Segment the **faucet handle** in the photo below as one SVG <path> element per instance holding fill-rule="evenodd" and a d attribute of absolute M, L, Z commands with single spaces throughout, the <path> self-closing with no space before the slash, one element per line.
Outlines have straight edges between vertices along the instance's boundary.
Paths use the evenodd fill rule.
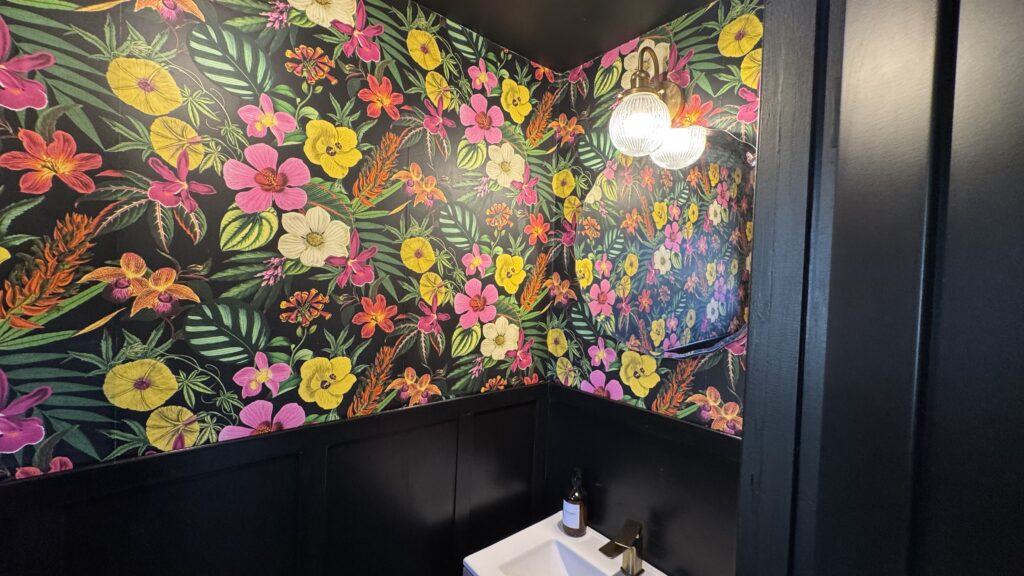
<path fill-rule="evenodd" d="M 616 557 L 631 548 L 637 549 L 641 548 L 642 543 L 643 523 L 633 520 L 626 520 L 618 535 L 599 549 L 604 555 L 610 558 Z"/>

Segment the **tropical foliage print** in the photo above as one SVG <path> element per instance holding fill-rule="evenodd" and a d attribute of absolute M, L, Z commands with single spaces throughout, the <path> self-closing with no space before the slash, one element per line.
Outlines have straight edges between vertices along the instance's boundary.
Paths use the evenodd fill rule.
<path fill-rule="evenodd" d="M 648 264 L 651 235 L 586 236 L 586 212 L 595 208 L 607 230 L 630 198 L 629 163 L 613 154 L 604 132 L 621 77 L 636 65 L 636 42 L 563 75 L 518 56 L 413 3 L 394 5 L 377 0 L 115 0 L 93 4 L 60 0 L 12 0 L 0 6 L 0 431 L 0 478 L 26 478 L 93 463 L 173 450 L 552 380 L 665 412 L 658 402 L 667 385 L 655 383 L 649 396 L 614 393 L 636 373 L 672 382 L 670 362 L 626 341 L 617 345 L 608 317 L 622 314 L 620 296 L 612 313 L 590 315 L 593 283 L 577 280 L 578 262 L 600 252 L 618 267 Z M 734 1 L 685 17 L 643 40 L 675 46 L 672 72 L 700 112 L 687 122 L 706 122 L 750 142 L 754 138 L 760 29 L 755 5 Z M 727 432 L 738 433 L 742 342 L 723 352 L 681 360 L 693 370 L 666 407 Z M 723 270 L 728 310 L 743 310 L 749 242 L 695 227 L 694 237 L 716 238 L 713 253 L 731 257 Z M 730 183 L 721 222 L 748 222 L 753 170 L 734 158 L 718 165 L 719 177 Z M 682 175 L 659 171 L 644 194 L 664 200 L 673 223 L 684 224 L 672 207 L 696 196 Z M 701 219 L 721 192 L 709 183 L 697 200 Z M 739 328 L 737 321 L 702 329 L 696 339 Z M 601 370 L 591 370 L 587 348 L 600 347 Z M 595 188 L 608 195 L 606 208 L 586 200 Z M 728 380 L 708 368 L 726 364 Z M 701 284 L 702 294 L 721 290 Z"/>

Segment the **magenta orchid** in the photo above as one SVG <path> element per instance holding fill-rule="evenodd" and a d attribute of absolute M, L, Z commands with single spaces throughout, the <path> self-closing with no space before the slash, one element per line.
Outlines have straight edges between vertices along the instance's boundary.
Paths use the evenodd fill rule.
<path fill-rule="evenodd" d="M 462 258 L 462 263 L 465 267 L 467 275 L 472 275 L 479 272 L 482 277 L 486 275 L 486 270 L 492 265 L 492 258 L 487 254 L 481 252 L 478 244 L 474 243 L 471 252 L 466 254 Z"/>
<path fill-rule="evenodd" d="M 32 408 L 48 399 L 52 394 L 52 389 L 48 386 L 41 386 L 16 399 L 11 398 L 11 389 L 6 373 L 0 368 L 0 453 L 14 453 L 29 445 L 34 445 L 42 441 L 45 435 L 42 419 L 38 417 L 29 417 L 24 415 Z"/>
<path fill-rule="evenodd" d="M 529 164 L 525 164 L 522 180 L 514 180 L 511 184 L 514 189 L 519 190 L 516 199 L 516 203 L 530 206 L 535 205 L 538 199 L 537 192 L 535 188 L 539 182 L 539 177 L 531 177 Z"/>
<path fill-rule="evenodd" d="M 443 116 L 443 112 L 445 103 L 443 95 L 439 95 L 436 104 L 431 102 L 427 99 L 423 100 L 424 105 L 427 110 L 423 122 L 424 127 L 427 131 L 440 137 L 443 139 L 447 139 L 447 128 L 456 126 L 454 121 Z"/>
<path fill-rule="evenodd" d="M 189 169 L 189 161 L 187 152 L 183 151 L 179 155 L 175 172 L 157 157 L 151 157 L 148 161 L 149 165 L 164 181 L 152 181 L 148 189 L 148 197 L 165 207 L 173 208 L 181 204 L 187 212 L 192 213 L 199 207 L 192 194 L 209 195 L 215 194 L 215 189 L 210 185 L 188 181 Z"/>
<path fill-rule="evenodd" d="M 449 313 L 438 313 L 438 300 L 436 295 L 433 296 L 431 305 L 427 305 L 425 301 L 419 301 L 418 306 L 422 314 L 417 323 L 417 327 L 422 333 L 427 334 L 436 333 L 440 334 L 442 332 L 440 322 L 446 321 L 450 319 Z"/>
<path fill-rule="evenodd" d="M 534 343 L 534 339 L 525 340 L 525 331 L 520 329 L 517 348 L 508 352 L 507 356 L 513 358 L 510 368 L 514 371 L 526 371 L 532 364 L 532 355 L 530 351 Z"/>
<path fill-rule="evenodd" d="M 361 246 L 358 231 L 353 229 L 350 236 L 349 256 L 345 257 L 332 256 L 326 259 L 326 263 L 332 266 L 336 266 L 341 269 L 336 280 L 339 288 L 344 288 L 350 280 L 354 286 L 363 286 L 372 282 L 375 277 L 375 271 L 370 259 L 377 253 L 378 248 L 374 246 L 361 251 Z"/>
<path fill-rule="evenodd" d="M 381 52 L 379 47 L 372 39 L 382 34 L 384 30 L 383 25 L 378 24 L 366 27 L 367 19 L 365 4 L 363 0 L 359 0 L 356 7 L 355 20 L 353 26 L 337 20 L 332 21 L 332 26 L 341 32 L 350 36 L 349 40 L 344 43 L 342 50 L 348 58 L 354 53 L 364 62 L 376 62 L 381 60 Z"/>
<path fill-rule="evenodd" d="M 263 352 L 256 352 L 255 357 L 255 367 L 245 367 L 236 372 L 232 380 L 242 388 L 242 397 L 246 398 L 254 396 L 260 393 L 264 385 L 276 396 L 278 396 L 280 384 L 292 375 L 292 368 L 286 363 L 270 364 L 267 355 Z"/>
<path fill-rule="evenodd" d="M 241 106 L 238 111 L 238 115 L 247 125 L 247 136 L 261 138 L 265 136 L 269 130 L 275 137 L 276 141 L 279 146 L 283 144 L 285 135 L 297 129 L 297 121 L 292 115 L 285 112 L 276 112 L 272 101 L 268 95 L 264 93 L 259 96 L 259 107 L 252 105 Z"/>
<path fill-rule="evenodd" d="M 490 284 L 484 287 L 479 279 L 473 278 L 467 282 L 463 293 L 454 296 L 454 311 L 460 315 L 459 324 L 465 330 L 470 329 L 479 322 L 486 323 L 494 320 L 497 314 L 496 308 L 494 305 L 498 298 L 498 292 L 496 287 Z"/>
<path fill-rule="evenodd" d="M 621 400 L 623 397 L 623 391 L 620 381 L 613 379 L 608 381 L 606 373 L 599 371 L 592 371 L 587 379 L 581 381 L 580 388 L 584 392 L 613 400 Z"/>
<path fill-rule="evenodd" d="M 694 55 L 694 50 L 690 50 L 680 58 L 677 46 L 672 44 L 669 55 L 667 73 L 667 78 L 681 88 L 687 88 L 691 81 L 691 75 L 687 65 Z"/>
<path fill-rule="evenodd" d="M 274 407 L 271 402 L 264 400 L 256 400 L 242 409 L 239 413 L 239 419 L 246 426 L 231 425 L 224 427 L 219 434 L 219 441 L 248 437 L 302 426 L 305 422 L 305 411 L 298 403 L 291 403 L 282 405 L 275 416 L 273 412 Z"/>
<path fill-rule="evenodd" d="M 600 63 L 601 68 L 606 68 L 614 64 L 620 55 L 624 56 L 632 52 L 639 44 L 641 38 L 635 38 L 620 45 L 605 53 L 602 57 Z"/>
<path fill-rule="evenodd" d="M 488 71 L 484 59 L 480 58 L 477 65 L 469 67 L 468 72 L 472 82 L 472 86 L 474 90 L 486 89 L 485 93 L 489 96 L 492 89 L 497 86 L 498 82 L 496 75 Z"/>
<path fill-rule="evenodd" d="M 47 93 L 43 83 L 27 78 L 28 73 L 50 67 L 56 62 L 54 56 L 46 52 L 37 52 L 11 57 L 13 42 L 10 30 L 4 19 L 0 16 L 0 107 L 16 111 L 25 110 L 26 108 L 43 109 L 48 105 Z"/>
<path fill-rule="evenodd" d="M 470 99 L 470 103 L 460 105 L 460 122 L 466 127 L 465 136 L 469 143 L 475 144 L 485 140 L 490 144 L 498 144 L 502 138 L 502 133 L 500 127 L 504 122 L 504 115 L 498 106 L 488 106 L 487 98 L 480 94 L 474 94 Z"/>
<path fill-rule="evenodd" d="M 251 145 L 245 149 L 244 156 L 248 164 L 232 159 L 225 163 L 223 170 L 226 185 L 233 190 L 243 190 L 235 195 L 235 202 L 243 212 L 252 214 L 264 211 L 274 205 L 285 211 L 297 210 L 305 206 L 307 201 L 307 194 L 300 186 L 308 183 L 311 178 L 310 171 L 303 161 L 294 157 L 287 159 L 278 167 L 278 151 L 263 143 Z"/>
<path fill-rule="evenodd" d="M 737 120 L 742 123 L 747 124 L 752 124 L 757 121 L 758 117 L 759 103 L 759 94 L 745 87 L 741 87 L 738 91 L 738 95 L 748 103 L 740 106 L 737 115 Z"/>
<path fill-rule="evenodd" d="M 603 337 L 599 337 L 596 345 L 591 345 L 588 349 L 591 365 L 595 367 L 603 365 L 606 370 L 610 369 L 611 364 L 618 358 L 615 350 L 607 345 Z"/>

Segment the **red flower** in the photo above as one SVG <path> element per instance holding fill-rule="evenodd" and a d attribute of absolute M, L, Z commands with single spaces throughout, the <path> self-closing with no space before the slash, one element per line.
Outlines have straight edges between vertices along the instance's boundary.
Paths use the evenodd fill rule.
<path fill-rule="evenodd" d="M 378 325 L 384 333 L 391 333 L 395 327 L 392 319 L 397 313 L 397 305 L 387 305 L 384 295 L 378 294 L 375 300 L 366 297 L 360 298 L 363 311 L 355 314 L 352 320 L 355 324 L 362 324 L 361 337 L 367 339 L 372 338 Z"/>
<path fill-rule="evenodd" d="M 537 81 L 546 78 L 548 82 L 554 82 L 554 74 L 553 70 L 536 62 L 531 62 L 531 65 L 535 68 L 534 77 Z"/>
<path fill-rule="evenodd" d="M 368 75 L 369 88 L 362 88 L 357 95 L 361 100 L 368 102 L 367 113 L 370 118 L 379 118 L 382 109 L 394 120 L 398 120 L 400 115 L 397 107 L 403 103 L 404 97 L 401 93 L 392 92 L 392 82 L 386 77 L 382 76 L 379 82 L 373 75 Z"/>
<path fill-rule="evenodd" d="M 545 222 L 542 214 L 530 214 L 529 218 L 530 222 L 523 230 L 530 235 L 529 240 L 529 245 L 535 245 L 539 239 L 543 243 L 548 243 L 548 233 L 550 230 L 550 223 Z"/>
<path fill-rule="evenodd" d="M 22 128 L 17 135 L 26 151 L 11 151 L 0 156 L 0 167 L 12 170 L 31 170 L 21 176 L 20 183 L 21 191 L 30 194 L 42 194 L 52 189 L 52 178 L 55 176 L 78 193 L 89 194 L 95 190 L 95 183 L 84 171 L 99 168 L 102 162 L 101 155 L 89 153 L 76 154 L 77 146 L 72 136 L 64 131 L 54 131 L 52 142 L 47 143 L 39 133 Z"/>
<path fill-rule="evenodd" d="M 290 59 L 296 60 L 296 62 L 286 62 L 285 67 L 287 71 L 304 78 L 307 84 L 312 85 L 323 79 L 327 79 L 332 84 L 337 84 L 337 79 L 329 73 L 335 66 L 335 62 L 320 47 L 312 48 L 305 45 L 301 45 L 293 49 L 286 50 L 285 56 Z"/>
<path fill-rule="evenodd" d="M 707 126 L 709 117 L 714 115 L 720 111 L 720 109 L 715 109 L 712 101 L 702 102 L 701 97 L 697 94 L 693 94 L 689 100 L 680 109 L 675 118 L 673 125 L 678 127 L 697 126 Z"/>

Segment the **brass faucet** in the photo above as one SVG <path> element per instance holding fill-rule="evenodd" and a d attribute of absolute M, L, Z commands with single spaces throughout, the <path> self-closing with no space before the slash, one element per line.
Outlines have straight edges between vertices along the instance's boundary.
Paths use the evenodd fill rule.
<path fill-rule="evenodd" d="M 621 573 L 627 576 L 638 576 L 644 571 L 642 558 L 643 536 L 643 524 L 634 520 L 626 520 L 618 536 L 607 543 L 599 549 L 606 557 L 614 558 L 622 554 L 622 564 Z"/>

